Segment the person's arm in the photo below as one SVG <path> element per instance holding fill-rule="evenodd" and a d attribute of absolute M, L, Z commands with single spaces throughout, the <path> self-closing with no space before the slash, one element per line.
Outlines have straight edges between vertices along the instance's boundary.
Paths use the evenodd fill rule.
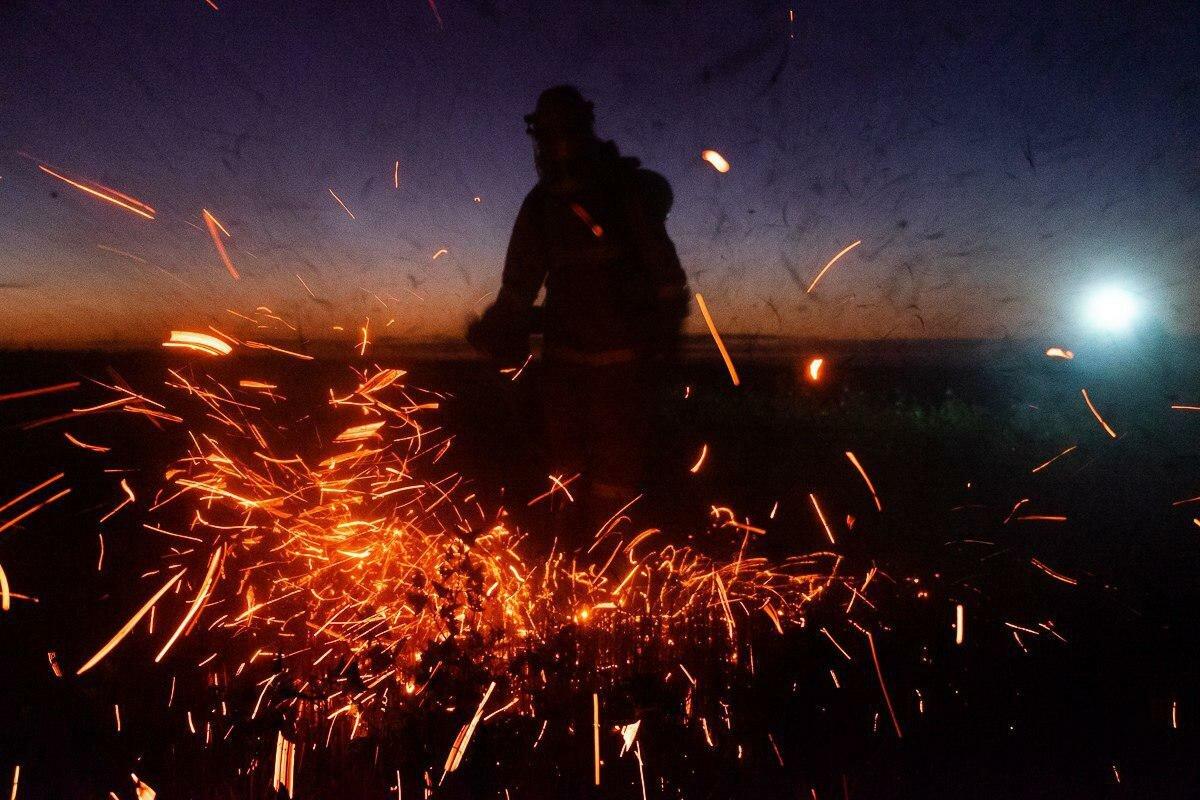
<path fill-rule="evenodd" d="M 542 237 L 537 218 L 537 200 L 536 189 L 526 197 L 517 216 L 506 254 L 500 291 L 496 299 L 483 315 L 468 326 L 467 339 L 471 345 L 481 352 L 505 362 L 522 358 L 529 352 L 529 340 L 532 324 L 532 307 L 548 271 Z"/>
<path fill-rule="evenodd" d="M 544 245 L 537 220 L 537 189 L 529 193 L 519 210 L 513 229 L 506 255 L 502 278 L 502 285 L 495 305 L 517 313 L 522 313 L 531 308 L 546 277 L 547 267 Z"/>

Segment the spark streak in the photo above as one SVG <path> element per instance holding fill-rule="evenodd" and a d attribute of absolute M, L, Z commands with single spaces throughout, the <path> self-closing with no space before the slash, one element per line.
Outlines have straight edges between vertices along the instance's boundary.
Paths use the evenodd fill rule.
<path fill-rule="evenodd" d="M 197 332 L 172 330 L 168 342 L 161 343 L 163 347 L 188 349 L 210 355 L 228 355 L 232 350 L 231 346 L 224 341 L 214 336 Z"/>
<path fill-rule="evenodd" d="M 818 283 L 830 268 L 843 256 L 851 250 L 861 244 L 861 240 L 857 240 L 841 250 L 823 267 L 810 284 L 806 290 L 806 293 L 811 294 Z"/>
<path fill-rule="evenodd" d="M 1045 469 L 1062 457 L 1067 455 L 1077 449 L 1077 445 L 1071 445 L 1058 454 L 1046 461 L 1031 470 L 1031 474 L 1039 472 Z"/>
<path fill-rule="evenodd" d="M 9 583 L 3 568 L 0 564 L 0 611 L 9 611 L 11 607 L 11 595 Z"/>
<path fill-rule="evenodd" d="M 240 275 L 230 259 L 220 237 L 221 233 L 228 237 L 230 235 L 214 216 L 206 209 L 202 209 L 202 215 L 207 229 L 222 262 L 233 279 L 239 279 Z"/>
<path fill-rule="evenodd" d="M 1117 435 L 1111 427 L 1101 416 L 1091 400 L 1085 387 L 1081 392 L 1086 404 L 1093 415 L 1105 431 L 1111 438 L 1116 439 Z"/>
<path fill-rule="evenodd" d="M 77 670 L 76 675 L 81 675 L 97 664 L 123 640 L 166 592 L 172 588 L 186 573 L 186 569 L 182 569 L 163 585 L 117 632 L 96 654 Z"/>
<path fill-rule="evenodd" d="M 474 731 L 482 716 L 483 710 L 496 685 L 495 681 L 491 681 L 486 691 L 470 722 L 462 728 L 449 753 L 444 767 L 443 780 L 446 774 L 457 770 L 473 735 Z"/>
<path fill-rule="evenodd" d="M 865 631 L 882 695 L 885 701 L 893 726 L 898 738 L 902 738 L 903 734 L 890 697 L 884 680 L 872 634 L 868 631 Z"/>
<path fill-rule="evenodd" d="M 867 487 L 870 493 L 878 511 L 882 512 L 882 505 L 871 480 L 863 467 L 853 452 L 849 451 L 845 451 L 845 455 L 859 473 Z"/>
<path fill-rule="evenodd" d="M 740 379 L 723 341 L 714 323 L 703 298 L 699 292 L 695 294 L 701 312 L 728 371 L 734 386 L 740 385 Z"/>
<path fill-rule="evenodd" d="M 148 220 L 155 220 L 155 209 L 137 199 L 100 184 L 94 183 L 90 186 L 67 177 L 42 164 L 37 164 L 40 170 L 79 190 L 129 211 Z"/>
<path fill-rule="evenodd" d="M 109 452 L 112 448 L 105 446 L 95 445 L 84 442 L 78 439 L 68 432 L 64 432 L 64 438 L 73 445 L 82 449 L 100 453 Z"/>
<path fill-rule="evenodd" d="M 1078 581 L 1054 570 L 1036 558 L 1031 558 L 1031 564 L 1053 578 L 1069 585 L 1077 585 Z"/>
<path fill-rule="evenodd" d="M 182 633 L 185 633 L 192 621 L 196 618 L 206 602 L 215 576 L 223 558 L 223 546 L 218 546 L 211 556 L 206 574 L 194 598 L 188 611 L 174 632 L 154 658 L 155 663 L 159 663 Z"/>
<path fill-rule="evenodd" d="M 29 398 L 57 392 L 74 390 L 80 386 L 79 381 L 74 381 L 55 385 L 26 390 L 18 391 L 0 395 L 0 402 Z"/>
<path fill-rule="evenodd" d="M 819 520 L 831 544 L 836 544 L 835 538 L 815 495 L 809 492 L 809 497 Z"/>
<path fill-rule="evenodd" d="M 335 200 L 349 216 L 352 220 L 356 219 L 355 215 L 350 210 L 337 194 L 329 187 L 327 190 Z"/>

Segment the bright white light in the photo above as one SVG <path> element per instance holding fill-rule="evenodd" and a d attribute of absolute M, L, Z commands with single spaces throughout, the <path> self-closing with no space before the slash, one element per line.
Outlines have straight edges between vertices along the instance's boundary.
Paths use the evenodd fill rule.
<path fill-rule="evenodd" d="M 1089 320 L 1095 327 L 1112 332 L 1125 332 L 1131 327 L 1141 310 L 1141 303 L 1135 296 L 1122 288 L 1110 286 L 1098 290 L 1089 298 L 1086 308 Z"/>

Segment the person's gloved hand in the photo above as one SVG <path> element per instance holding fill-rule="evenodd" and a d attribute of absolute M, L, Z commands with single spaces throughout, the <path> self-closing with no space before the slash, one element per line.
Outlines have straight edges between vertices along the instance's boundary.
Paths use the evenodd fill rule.
<path fill-rule="evenodd" d="M 520 312 L 498 305 L 492 305 L 481 316 L 468 323 L 466 338 L 469 344 L 479 352 L 504 364 L 517 364 L 523 361 L 529 353 L 530 325 L 530 313 Z"/>

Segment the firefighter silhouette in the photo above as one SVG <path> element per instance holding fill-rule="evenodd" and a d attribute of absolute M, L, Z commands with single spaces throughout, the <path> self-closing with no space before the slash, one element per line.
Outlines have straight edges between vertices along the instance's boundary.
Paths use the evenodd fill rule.
<path fill-rule="evenodd" d="M 579 476 L 571 485 L 581 525 L 596 524 L 643 490 L 656 393 L 655 382 L 677 357 L 682 324 L 688 312 L 687 279 L 664 223 L 674 198 L 667 180 L 620 153 L 615 143 L 596 137 L 592 105 L 572 86 L 555 86 L 540 94 L 534 112 L 525 117 L 539 179 L 519 209 L 506 256 L 500 293 L 492 306 L 468 328 L 468 340 L 478 349 L 502 361 L 519 364 L 529 351 L 529 337 L 534 328 L 543 332 L 542 396 L 548 466 L 562 481 Z M 544 306 L 535 309 L 534 304 L 544 285 Z"/>

